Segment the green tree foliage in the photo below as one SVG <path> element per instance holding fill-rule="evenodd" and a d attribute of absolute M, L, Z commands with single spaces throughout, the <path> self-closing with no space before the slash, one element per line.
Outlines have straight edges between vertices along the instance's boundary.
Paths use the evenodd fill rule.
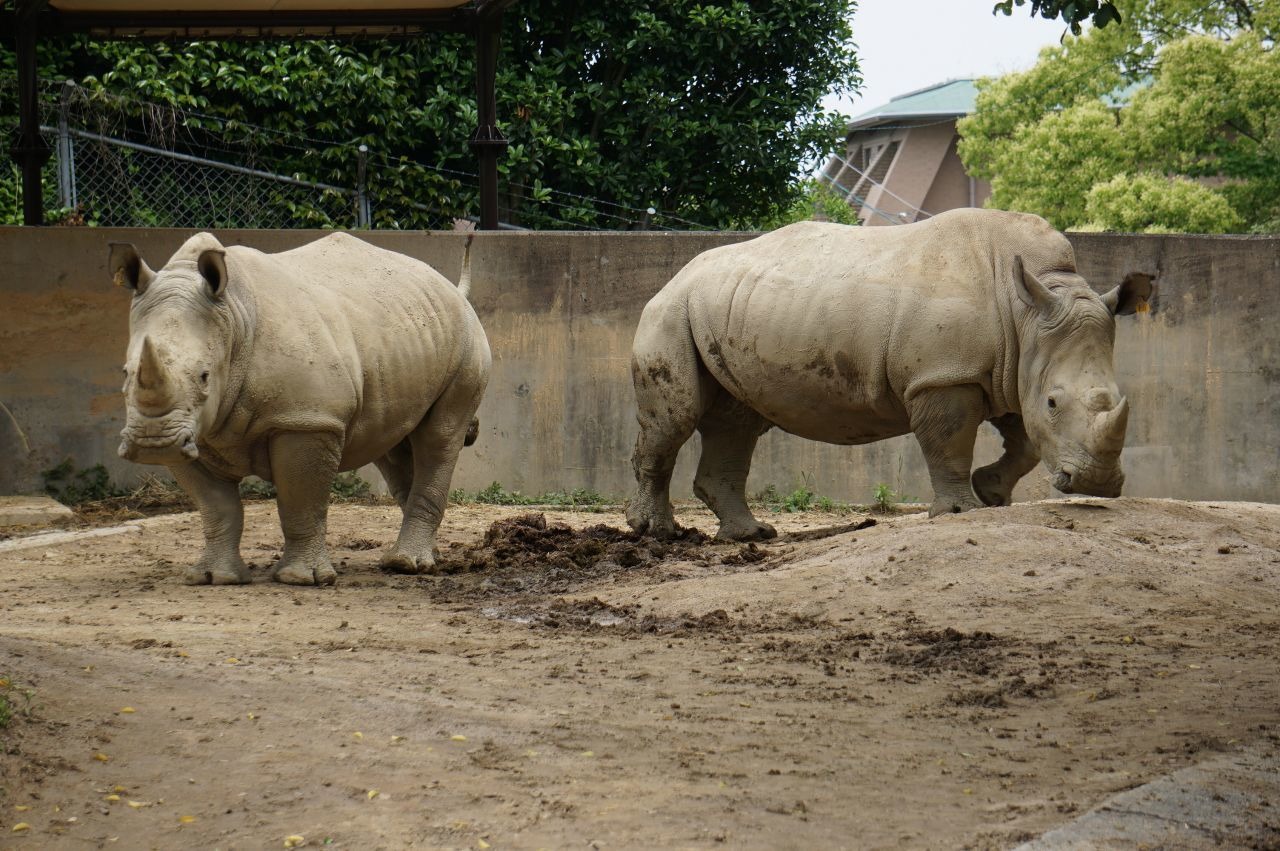
<path fill-rule="evenodd" d="M 1008 16 L 1012 15 L 1014 5 L 1021 7 L 1029 3 L 1031 7 L 1031 14 L 1050 19 L 1060 18 L 1071 27 L 1073 33 L 1080 35 L 1082 22 L 1088 20 L 1098 27 L 1105 27 L 1109 22 L 1122 20 L 1120 14 L 1114 3 L 1107 0 L 1004 0 L 994 5 L 993 13 L 998 12 Z"/>
<path fill-rule="evenodd" d="M 1273 47 L 1280 0 L 1250 3 L 1251 29 L 1233 29 L 1239 18 L 1216 6 L 1196 7 L 1187 0 L 1117 0 L 1124 21 L 1043 50 L 1039 62 L 1028 71 L 981 81 L 975 112 L 961 121 L 959 153 L 970 173 L 993 183 L 988 206 L 1039 213 L 1062 229 L 1081 227 L 1193 232 L 1273 231 L 1280 219 L 1280 59 Z M 1144 214 L 1136 209 L 1137 198 L 1150 207 Z"/>
<path fill-rule="evenodd" d="M 497 85 L 500 124 L 512 143 L 501 164 L 506 218 L 531 226 L 636 227 L 650 205 L 663 216 L 714 226 L 767 217 L 804 191 L 795 178 L 802 164 L 825 152 L 844 120 L 820 105 L 825 94 L 851 92 L 860 80 L 849 27 L 855 0 L 683 0 L 598 3 L 524 0 L 507 11 Z M 371 149 L 373 193 L 389 200 L 423 203 L 453 214 L 475 212 L 474 161 L 466 141 L 476 124 L 473 45 L 466 36 L 445 34 L 415 41 L 190 43 L 74 42 L 46 55 L 43 71 L 50 80 L 70 76 L 93 88 L 185 109 L 184 126 L 257 147 L 260 165 L 326 182 L 352 186 L 356 166 L 351 147 L 364 143 Z M 378 219 L 375 227 L 415 226 L 413 221 Z M 259 128 L 296 134 L 290 143 Z M 0 57 L 0 68 L 11 75 L 12 55 Z"/>
<path fill-rule="evenodd" d="M 1069 26 L 1074 35 L 1081 35 L 1083 23 L 1088 22 L 1099 28 L 1125 20 L 1120 7 L 1125 5 L 1123 0 L 1002 0 L 994 5 L 992 14 L 1001 13 L 1007 16 L 1012 15 L 1014 7 L 1030 6 L 1031 15 L 1053 20 L 1060 19 Z M 1182 3 L 1179 12 L 1215 18 L 1236 28 L 1247 28 L 1253 25 L 1255 9 L 1259 4 L 1250 0 L 1216 0 L 1207 4 L 1202 2 Z"/>

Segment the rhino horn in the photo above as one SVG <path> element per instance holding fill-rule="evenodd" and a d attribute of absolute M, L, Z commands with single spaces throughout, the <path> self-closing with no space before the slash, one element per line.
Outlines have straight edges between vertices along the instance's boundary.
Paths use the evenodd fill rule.
<path fill-rule="evenodd" d="M 140 352 L 136 376 L 139 393 L 137 399 L 139 406 L 143 408 L 169 410 L 169 385 L 166 368 L 155 346 L 148 337 L 144 337 Z"/>
<path fill-rule="evenodd" d="M 1127 423 L 1129 410 L 1127 400 L 1122 398 L 1118 405 L 1111 410 L 1101 412 L 1096 416 L 1095 423 L 1096 434 L 1099 443 L 1106 448 L 1118 451 L 1123 448 L 1124 439 Z"/>

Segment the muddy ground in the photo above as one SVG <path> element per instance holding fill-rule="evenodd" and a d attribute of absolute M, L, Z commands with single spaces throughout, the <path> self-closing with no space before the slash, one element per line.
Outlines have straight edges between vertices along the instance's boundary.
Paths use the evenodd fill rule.
<path fill-rule="evenodd" d="M 629 539 L 620 514 L 552 513 L 513 522 L 528 508 L 451 507 L 442 530 L 443 560 L 458 572 L 438 577 L 391 577 L 376 570 L 379 549 L 395 537 L 395 508 L 335 505 L 328 538 L 342 564 L 337 588 L 299 589 L 266 582 L 282 542 L 271 503 L 250 505 L 244 547 L 257 581 L 249 587 L 183 587 L 177 575 L 200 548 L 199 520 L 189 513 L 150 518 L 136 532 L 0 553 L 0 674 L 34 689 L 34 713 L 0 732 L 0 848 L 281 848 L 288 842 L 335 848 L 1004 848 L 1068 821 L 1110 795 L 1223 751 L 1280 742 L 1280 506 L 1125 499 L 1042 502 L 928 520 L 913 514 L 852 530 L 862 516 L 773 515 L 781 530 L 810 532 L 754 547 L 713 544 L 695 536 L 663 547 Z M 708 514 L 686 510 L 680 522 L 713 532 Z M 1280 801 L 1256 816 L 1280 828 Z"/>

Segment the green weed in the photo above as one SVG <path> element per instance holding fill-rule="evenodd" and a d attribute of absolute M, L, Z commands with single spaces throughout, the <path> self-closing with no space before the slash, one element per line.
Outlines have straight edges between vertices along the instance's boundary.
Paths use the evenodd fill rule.
<path fill-rule="evenodd" d="M 896 512 L 896 504 L 901 498 L 887 483 L 879 483 L 874 487 L 872 508 L 879 513 L 890 514 Z"/>

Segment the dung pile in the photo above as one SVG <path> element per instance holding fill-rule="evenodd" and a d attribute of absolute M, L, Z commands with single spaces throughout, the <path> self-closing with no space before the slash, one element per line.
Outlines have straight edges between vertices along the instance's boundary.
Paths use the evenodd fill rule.
<path fill-rule="evenodd" d="M 492 524 L 479 544 L 466 547 L 458 554 L 448 553 L 443 560 L 451 571 L 491 571 L 534 568 L 557 570 L 615 569 L 633 567 L 664 558 L 674 549 L 683 550 L 707 543 L 707 537 L 696 530 L 683 530 L 680 538 L 669 543 L 642 537 L 636 533 L 601 524 L 577 530 L 561 523 L 549 524 L 543 513 L 532 513 L 498 521 Z"/>

